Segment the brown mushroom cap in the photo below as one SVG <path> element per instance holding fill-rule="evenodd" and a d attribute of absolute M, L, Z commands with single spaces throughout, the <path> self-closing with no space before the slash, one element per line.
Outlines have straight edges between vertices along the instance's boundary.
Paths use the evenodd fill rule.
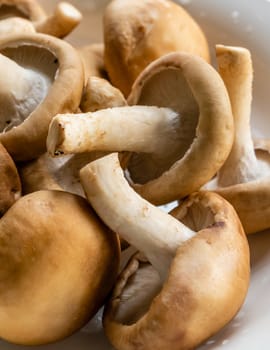
<path fill-rule="evenodd" d="M 178 207 L 171 214 L 194 230 L 199 231 L 196 236 L 182 244 L 178 249 L 169 270 L 168 278 L 162 287 L 158 273 L 143 259 L 135 256 L 121 275 L 115 287 L 112 297 L 105 310 L 103 322 L 106 334 L 113 345 L 117 350 L 148 349 L 191 349 L 197 346 L 220 329 L 231 320 L 240 308 L 246 295 L 249 282 L 249 250 L 246 238 L 240 222 L 232 206 L 217 195 L 207 192 L 194 194 Z"/>
<path fill-rule="evenodd" d="M 12 159 L 2 144 L 0 142 L 0 216 L 2 216 L 13 204 L 20 197 L 21 193 L 21 182 L 18 174 L 17 169 Z"/>
<path fill-rule="evenodd" d="M 4 114 L 5 120 L 1 120 L 1 124 L 5 121 L 11 123 L 5 131 L 0 134 L 0 140 L 15 160 L 28 160 L 36 157 L 45 152 L 46 148 L 46 140 L 49 124 L 53 116 L 59 113 L 75 111 L 79 105 L 82 93 L 83 85 L 83 70 L 81 61 L 79 56 L 75 49 L 67 43 L 59 39 L 42 34 L 14 36 L 0 42 L 0 53 L 8 58 L 6 61 L 12 60 L 18 69 L 23 70 L 31 69 L 35 77 L 33 82 L 28 83 L 29 89 L 20 91 L 18 86 L 19 82 L 19 78 L 14 71 L 8 71 L 9 67 L 6 68 L 8 73 L 13 73 L 14 80 L 8 80 L 8 86 L 13 90 L 9 90 L 5 87 L 1 87 L 0 99 L 7 103 L 9 110 L 15 115 Z M 12 125 L 12 118 L 16 119 L 16 128 L 10 128 Z M 14 90 L 18 89 L 18 95 L 11 95 Z M 21 124 L 18 123 L 17 113 L 19 112 Z M 39 86 L 45 87 L 39 95 Z M 27 94 L 33 87 L 33 96 Z M 17 107 L 20 102 L 22 105 Z"/>
<path fill-rule="evenodd" d="M 39 191 L 23 197 L 15 203 L 0 221 L 0 254 L 1 266 L 0 273 L 1 277 L 0 304 L 0 337 L 11 342 L 28 345 L 35 345 L 53 342 L 70 335 L 84 325 L 97 311 L 112 287 L 118 271 L 119 253 L 119 243 L 117 238 L 97 217 L 83 198 L 60 191 Z"/>
<path fill-rule="evenodd" d="M 184 51 L 198 55 L 209 61 L 209 53 L 207 41 L 201 29 L 191 16 L 178 4 L 165 0 L 128 0 L 115 0 L 110 2 L 105 11 L 104 20 L 105 65 L 112 83 L 123 92 L 126 97 L 129 93 L 132 85 L 136 78 L 145 67 L 151 62 L 165 54 L 175 51 Z"/>

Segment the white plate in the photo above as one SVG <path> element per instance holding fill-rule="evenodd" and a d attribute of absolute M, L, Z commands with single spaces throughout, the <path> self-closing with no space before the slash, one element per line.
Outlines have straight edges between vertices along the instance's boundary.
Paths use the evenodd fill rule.
<path fill-rule="evenodd" d="M 269 96 L 270 80 L 270 47 L 269 43 L 270 23 L 270 0 L 226 0 L 222 1 L 204 0 L 181 0 L 180 3 L 186 7 L 202 26 L 213 50 L 215 44 L 241 45 L 250 49 L 253 57 L 255 74 L 252 119 L 253 132 L 254 136 L 270 135 L 270 126 L 266 118 L 270 118 L 270 100 Z M 249 292 L 245 304 L 235 319 L 214 337 L 209 340 L 200 350 L 213 350 L 222 348 L 228 350 L 240 350 L 269 349 L 270 339 L 269 325 L 270 321 L 269 291 L 270 287 L 270 233 L 265 232 L 253 236 L 249 238 L 251 253 L 252 274 Z M 0 341 L 1 350 L 39 349 L 50 350 L 107 350 L 112 348 L 107 341 L 102 331 L 99 314 L 85 329 L 66 340 L 52 345 L 39 347 L 24 347 L 11 345 Z M 109 1 L 105 0 L 73 0 L 72 3 L 77 5 L 82 11 L 85 16 L 81 27 L 76 30 L 69 39 L 73 44 L 82 45 L 102 40 L 102 28 L 101 15 L 103 6 Z M 50 0 L 40 1 L 47 10 L 57 2 Z"/>

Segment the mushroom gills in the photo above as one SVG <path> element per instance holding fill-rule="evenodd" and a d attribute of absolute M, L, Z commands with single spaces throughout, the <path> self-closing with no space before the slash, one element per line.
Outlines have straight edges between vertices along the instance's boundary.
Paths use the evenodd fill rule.
<path fill-rule="evenodd" d="M 129 276 L 128 277 L 119 297 L 119 304 L 116 310 L 115 319 L 119 322 L 126 325 L 131 325 L 136 322 L 146 314 L 155 296 L 159 294 L 162 288 L 162 282 L 157 271 L 153 267 L 150 263 L 137 260 L 131 260 L 130 265 L 135 264 L 135 271 Z"/>
<path fill-rule="evenodd" d="M 170 108 L 178 114 L 178 118 L 175 119 L 175 136 L 177 139 L 173 146 L 168 147 L 166 156 L 159 159 L 149 154 L 143 153 L 139 154 L 133 153 L 130 157 L 128 168 L 131 177 L 134 182 L 140 184 L 144 184 L 151 180 L 160 176 L 187 152 L 195 137 L 199 114 L 199 108 L 186 79 L 183 75 L 181 71 L 173 68 L 169 68 L 153 75 L 151 78 L 146 81 L 141 90 L 140 97 L 137 102 L 138 105 L 165 107 Z M 181 90 L 178 89 L 181 85 Z"/>
<path fill-rule="evenodd" d="M 26 44 L 19 47 L 7 47 L 0 50 L 1 56 L 0 58 L 1 66 L 1 75 L 6 84 L 1 86 L 0 93 L 1 112 L 0 113 L 0 131 L 4 132 L 11 129 L 16 126 L 20 125 L 45 98 L 53 81 L 56 77 L 59 65 L 56 56 L 48 50 L 37 46 L 35 47 Z"/>

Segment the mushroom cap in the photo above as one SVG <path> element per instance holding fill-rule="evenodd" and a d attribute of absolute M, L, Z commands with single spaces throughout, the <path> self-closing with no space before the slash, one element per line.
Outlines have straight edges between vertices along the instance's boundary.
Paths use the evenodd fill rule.
<path fill-rule="evenodd" d="M 114 0 L 106 7 L 104 15 L 104 21 L 105 65 L 112 83 L 123 92 L 126 97 L 129 94 L 132 84 L 143 69 L 151 62 L 165 54 L 175 51 L 184 51 L 198 55 L 209 61 L 209 53 L 208 44 L 202 30 L 192 17 L 178 4 L 165 0 L 139 0 Z"/>
<path fill-rule="evenodd" d="M 17 171 L 16 165 L 14 163 L 12 159 L 2 144 L 0 142 L 0 195 L 1 193 L 0 200 L 0 216 L 2 216 L 13 204 L 21 195 L 21 183 L 19 175 Z"/>
<path fill-rule="evenodd" d="M 12 36 L 0 42 L 0 53 L 15 61 L 19 65 L 25 68 L 29 68 L 35 71 L 41 78 L 47 88 L 42 92 L 41 97 L 37 97 L 37 90 L 32 100 L 29 96 L 28 101 L 37 100 L 32 109 L 21 124 L 0 134 L 0 140 L 15 160 L 27 160 L 32 159 L 40 155 L 46 151 L 46 139 L 49 126 L 51 119 L 58 113 L 62 113 L 74 111 L 78 108 L 82 94 L 83 84 L 83 67 L 79 56 L 75 49 L 69 44 L 61 40 L 54 37 L 42 34 L 24 34 L 26 35 Z M 6 115 L 7 120 L 13 116 Z M 12 81 L 8 83 L 12 86 Z M 16 104 L 14 108 L 16 111 Z"/>
<path fill-rule="evenodd" d="M 141 348 L 145 349 L 191 349 L 197 346 L 228 323 L 235 315 L 243 303 L 248 289 L 250 269 L 249 264 L 249 247 L 240 222 L 232 206 L 219 196 L 212 193 L 203 192 L 194 194 L 174 210 L 171 214 L 195 230 L 199 230 L 196 236 L 185 242 L 179 247 L 171 265 L 167 281 L 161 287 L 159 278 L 154 269 L 142 259 L 135 257 L 121 275 L 116 285 L 111 299 L 106 307 L 103 320 L 106 334 L 115 348 L 120 350 Z M 142 308 L 138 305 L 141 300 L 145 300 Z"/>
<path fill-rule="evenodd" d="M 135 188 L 143 197 L 156 204 L 162 204 L 186 196 L 197 190 L 214 176 L 226 159 L 231 149 L 234 135 L 233 119 L 230 102 L 227 91 L 221 78 L 214 68 L 199 57 L 185 53 L 170 53 L 154 61 L 142 72 L 133 85 L 131 93 L 128 98 L 128 105 L 145 105 L 172 108 L 179 116 L 178 124 L 174 126 L 176 131 L 175 142 L 166 149 L 163 157 L 158 158 L 154 155 L 143 153 L 130 155 L 128 169 Z"/>
<path fill-rule="evenodd" d="M 37 1 L 33 0 L 0 0 L 0 19 L 8 18 L 13 17 L 19 17 L 27 19 L 34 22 L 34 21 L 38 21 L 44 19 L 46 15 L 44 11 Z"/>
<path fill-rule="evenodd" d="M 27 345 L 37 345 L 56 341 L 70 335 L 84 325 L 98 310 L 112 287 L 117 275 L 119 259 L 119 243 L 117 237 L 100 221 L 92 210 L 87 201 L 80 197 L 60 191 L 38 191 L 23 197 L 16 202 L 3 217 L 0 222 L 0 258 L 1 262 L 0 334 L 1 338 L 15 343 Z"/>
<path fill-rule="evenodd" d="M 6 36 L 13 34 L 31 33 L 35 33 L 35 29 L 32 23 L 28 20 L 18 17 L 10 17 L 12 18 L 8 18 L 1 20 L 0 21 L 0 40 L 2 40 L 6 38 Z"/>

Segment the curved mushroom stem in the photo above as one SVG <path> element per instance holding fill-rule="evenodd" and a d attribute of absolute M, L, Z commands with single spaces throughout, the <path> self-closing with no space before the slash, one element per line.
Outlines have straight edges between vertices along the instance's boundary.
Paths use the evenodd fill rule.
<path fill-rule="evenodd" d="M 115 107 L 126 106 L 127 102 L 120 90 L 111 85 L 107 80 L 98 77 L 92 76 L 87 79 L 87 81 L 82 98 L 80 106 L 81 109 L 84 113 L 89 112 L 94 112 L 98 110 L 103 109 Z"/>
<path fill-rule="evenodd" d="M 80 22 L 82 18 L 81 13 L 72 5 L 66 2 L 60 2 L 57 6 L 53 15 L 48 17 L 41 21 L 36 23 L 35 24 L 36 31 L 39 32 L 62 38 L 69 34 Z"/>
<path fill-rule="evenodd" d="M 144 254 L 150 262 L 158 271 L 162 280 L 166 279 L 169 267 L 177 249 L 181 243 L 197 234 L 184 225 L 179 221 L 148 202 L 139 196 L 129 185 L 125 178 L 119 162 L 118 153 L 112 153 L 85 166 L 80 172 L 80 179 L 88 200 L 102 219 L 113 231 L 118 232 L 120 236 Z"/>
<path fill-rule="evenodd" d="M 251 181 L 258 178 L 259 173 L 258 164 L 251 135 L 250 124 L 252 93 L 252 88 L 253 72 L 250 52 L 246 48 L 232 47 L 228 47 L 217 44 L 216 51 L 220 74 L 223 79 L 228 91 L 232 107 L 235 126 L 235 136 L 233 146 L 230 155 L 219 172 L 219 179 L 218 177 L 219 186 L 226 186 Z"/>
<path fill-rule="evenodd" d="M 144 152 L 164 154 L 164 149 L 168 150 L 175 139 L 175 126 L 179 118 L 177 114 L 170 109 L 164 108 L 141 106 L 134 106 L 130 107 L 117 107 L 110 109 L 106 109 L 91 113 L 78 115 L 70 114 L 59 115 L 54 118 L 50 126 L 47 141 L 47 149 L 52 156 L 64 154 L 98 151 L 121 152 L 121 151 Z"/>
<path fill-rule="evenodd" d="M 0 131 L 5 131 L 10 129 L 14 126 L 19 125 L 34 109 L 44 98 L 49 85 L 49 81 L 46 81 L 46 78 L 40 75 L 33 70 L 23 68 L 15 62 L 4 55 L 0 54 L 0 74 L 1 78 L 4 83 L 0 85 L 0 103 L 1 107 L 0 112 Z"/>

